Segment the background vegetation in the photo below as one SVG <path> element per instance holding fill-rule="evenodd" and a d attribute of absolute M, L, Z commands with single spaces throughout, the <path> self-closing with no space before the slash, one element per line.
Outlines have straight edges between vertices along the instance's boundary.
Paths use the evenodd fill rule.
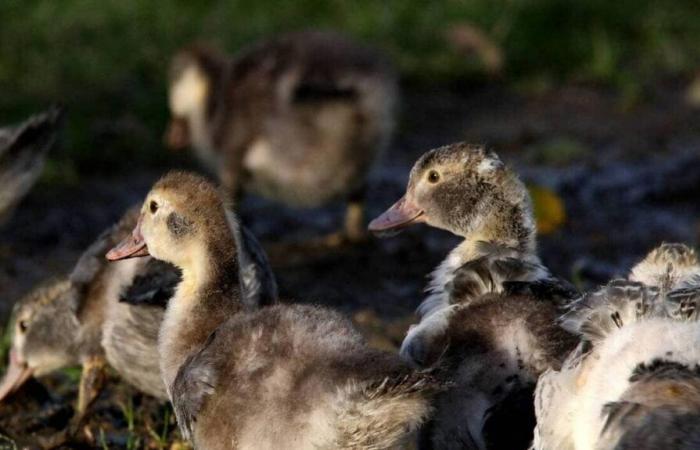
<path fill-rule="evenodd" d="M 68 179 L 88 170 L 108 171 L 123 161 L 158 163 L 165 155 L 160 149 L 160 135 L 166 116 L 164 77 L 170 55 L 180 46 L 194 39 L 214 42 L 232 52 L 249 41 L 277 32 L 314 27 L 340 29 L 385 49 L 399 66 L 406 82 L 413 85 L 472 82 L 495 77 L 481 60 L 451 46 L 446 37 L 453 26 L 465 24 L 480 30 L 504 57 L 496 78 L 519 87 L 543 89 L 565 82 L 595 82 L 633 93 L 641 91 L 645 83 L 662 75 L 686 74 L 698 68 L 700 53 L 700 3 L 695 0 L 499 0 L 300 0 L 279 2 L 275 0 L 146 1 L 104 0 L 5 0 L 0 5 L 0 116 L 3 122 L 17 120 L 53 101 L 64 103 L 70 114 L 63 149 L 55 154 L 47 176 L 58 174 Z"/>

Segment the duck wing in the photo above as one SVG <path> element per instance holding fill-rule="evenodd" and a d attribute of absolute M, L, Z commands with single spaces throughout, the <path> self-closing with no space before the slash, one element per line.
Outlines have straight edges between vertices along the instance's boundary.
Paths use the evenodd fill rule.
<path fill-rule="evenodd" d="M 174 294 L 175 290 L 181 279 L 181 271 L 174 266 L 165 262 L 153 259 L 149 259 L 141 271 L 134 277 L 133 281 L 120 295 L 120 302 L 136 305 L 146 305 L 157 306 L 165 308 L 169 300 Z"/>
<path fill-rule="evenodd" d="M 216 370 L 222 357 L 221 353 L 217 353 L 215 346 L 210 345 L 216 337 L 216 329 L 209 337 L 203 347 L 198 351 L 189 356 L 181 366 L 170 389 L 169 394 L 180 430 L 186 440 L 192 442 L 193 428 L 197 417 L 207 398 L 213 394 L 217 385 Z"/>
<path fill-rule="evenodd" d="M 550 301 L 557 305 L 564 306 L 571 303 L 575 299 L 580 298 L 580 293 L 572 284 L 565 280 L 555 277 L 550 277 L 532 281 L 507 281 L 503 283 L 504 290 L 507 294 L 514 295 L 528 295 L 540 300 L 545 300 Z"/>
<path fill-rule="evenodd" d="M 591 292 L 571 303 L 568 308 L 568 312 L 562 316 L 561 321 L 563 327 L 569 331 L 581 335 L 589 341 L 594 343 L 601 341 L 613 331 L 626 325 L 637 321 L 644 317 L 665 315 L 660 307 L 663 303 L 658 290 L 638 282 L 621 279 L 617 279 L 610 282 L 596 291 Z"/>
<path fill-rule="evenodd" d="M 450 296 L 450 303 L 467 303 L 487 294 L 508 292 L 537 294 L 536 297 L 556 294 L 568 296 L 572 295 L 573 288 L 565 286 L 564 282 L 553 277 L 548 270 L 541 263 L 512 256 L 486 255 L 468 262 L 455 270 L 453 280 L 445 287 Z"/>
<path fill-rule="evenodd" d="M 60 108 L 54 107 L 40 114 L 34 115 L 16 127 L 10 127 L 0 128 L 0 219 L 8 215 L 11 210 L 27 193 L 39 176 L 43 167 L 46 154 L 56 141 L 57 131 L 62 113 Z"/>
<path fill-rule="evenodd" d="M 241 300 L 247 308 L 254 309 L 276 303 L 278 299 L 278 290 L 276 280 L 264 250 L 254 235 L 248 228 L 241 224 L 232 212 L 226 212 L 235 238 L 238 253 L 239 271 L 239 280 L 242 292 Z"/>
<path fill-rule="evenodd" d="M 657 359 L 648 364 L 640 364 L 629 379 L 632 384 L 619 400 L 605 405 L 603 409 L 605 419 L 597 449 L 650 449 L 665 448 L 684 449 L 697 448 L 700 444 L 700 431 L 696 425 L 700 417 L 700 367 L 675 361 Z"/>

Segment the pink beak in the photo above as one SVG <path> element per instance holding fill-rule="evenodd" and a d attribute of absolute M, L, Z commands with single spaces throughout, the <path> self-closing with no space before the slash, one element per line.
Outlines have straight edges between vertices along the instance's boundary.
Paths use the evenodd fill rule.
<path fill-rule="evenodd" d="M 115 261 L 135 257 L 149 256 L 148 249 L 141 232 L 142 215 L 138 221 L 135 228 L 132 233 L 113 248 L 106 254 L 106 258 L 111 261 Z"/>
<path fill-rule="evenodd" d="M 425 222 L 424 212 L 416 206 L 404 196 L 378 217 L 371 221 L 368 227 L 369 231 L 379 235 L 394 234 L 391 232 L 397 232 L 406 227 L 416 223 Z"/>
<path fill-rule="evenodd" d="M 27 366 L 25 362 L 21 361 L 14 349 L 10 349 L 9 364 L 6 372 L 0 384 L 0 402 L 18 389 L 31 377 L 33 370 Z"/>

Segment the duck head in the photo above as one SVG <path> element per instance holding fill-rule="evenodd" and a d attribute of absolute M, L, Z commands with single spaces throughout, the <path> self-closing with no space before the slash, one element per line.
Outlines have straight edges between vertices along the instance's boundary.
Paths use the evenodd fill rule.
<path fill-rule="evenodd" d="M 391 233 L 417 223 L 425 223 L 431 226 L 449 231 L 465 238 L 474 233 L 496 235 L 502 232 L 528 237 L 535 232 L 529 196 L 525 187 L 513 172 L 509 171 L 496 154 L 481 147 L 458 143 L 429 151 L 418 160 L 411 171 L 405 195 L 386 211 L 369 224 L 369 230 L 378 234 Z"/>
<path fill-rule="evenodd" d="M 211 105 L 212 91 L 221 78 L 226 66 L 224 57 L 212 50 L 202 46 L 193 46 L 182 50 L 172 60 L 169 75 L 169 106 L 171 114 L 171 118 L 164 137 L 165 145 L 174 150 L 180 150 L 189 146 L 202 147 L 208 146 L 206 124 Z"/>
<path fill-rule="evenodd" d="M 209 261 L 220 261 L 234 259 L 236 249 L 224 204 L 223 198 L 213 184 L 201 176 L 182 172 L 172 172 L 156 183 L 148 194 L 142 206 L 137 224 L 131 235 L 125 239 L 107 253 L 106 258 L 112 261 L 129 258 L 149 255 L 180 267 L 183 271 L 183 276 L 193 275 L 210 267 Z"/>
<path fill-rule="evenodd" d="M 58 369 L 79 363 L 76 350 L 78 338 L 79 323 L 73 307 L 78 303 L 79 291 L 66 279 L 51 282 L 34 290 L 15 305 L 12 339 L 7 370 L 0 384 L 0 401 L 18 389 L 32 376 L 42 376 Z"/>

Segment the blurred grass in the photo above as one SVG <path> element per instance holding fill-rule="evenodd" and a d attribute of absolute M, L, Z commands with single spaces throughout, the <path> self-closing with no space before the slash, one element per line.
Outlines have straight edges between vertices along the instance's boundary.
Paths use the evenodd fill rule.
<path fill-rule="evenodd" d="M 54 155 L 54 169 L 49 175 L 51 181 L 58 181 L 64 173 L 69 181 L 88 171 L 106 173 L 129 164 L 161 164 L 169 157 L 159 144 L 166 117 L 164 77 L 170 55 L 183 44 L 195 39 L 213 42 L 230 51 L 271 33 L 307 28 L 330 28 L 342 30 L 385 49 L 399 66 L 406 81 L 413 83 L 443 83 L 487 77 L 480 62 L 455 50 L 444 38 L 451 26 L 466 23 L 479 28 L 501 48 L 505 57 L 504 79 L 508 82 L 548 85 L 569 81 L 605 83 L 634 93 L 646 81 L 660 74 L 677 74 L 696 69 L 700 54 L 700 3 L 695 0 L 676 0 L 671 6 L 664 0 L 449 0 L 427 2 L 416 0 L 302 0 L 285 2 L 228 0 L 193 2 L 181 0 L 148 1 L 104 0 L 4 0 L 0 5 L 0 117 L 3 122 L 17 120 L 54 100 L 65 104 L 69 113 L 63 148 Z"/>

